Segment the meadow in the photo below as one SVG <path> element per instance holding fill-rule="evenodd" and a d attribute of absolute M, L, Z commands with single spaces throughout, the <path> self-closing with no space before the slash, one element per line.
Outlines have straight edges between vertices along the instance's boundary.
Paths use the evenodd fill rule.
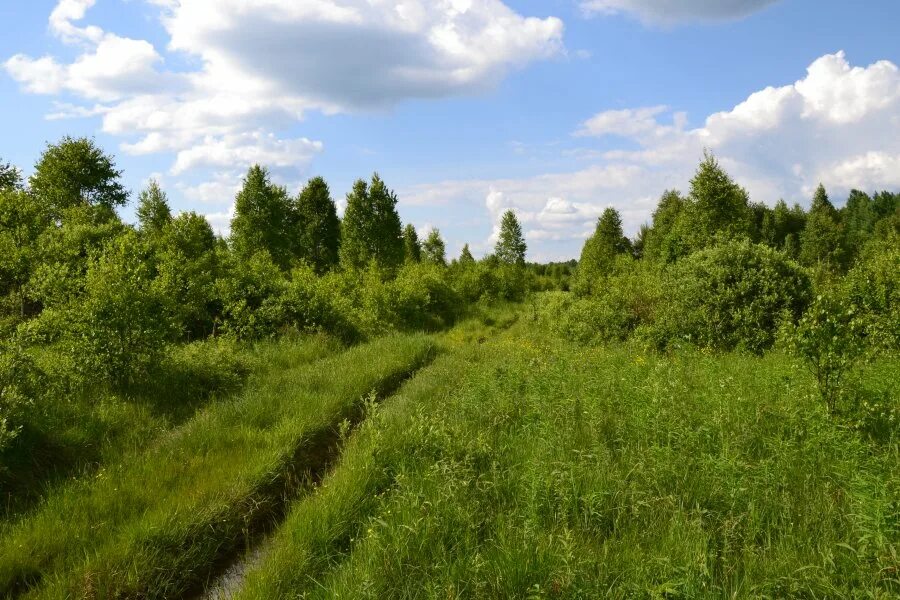
<path fill-rule="evenodd" d="M 204 218 L 191 212 L 173 216 L 158 184 L 141 194 L 138 226 L 124 224 L 113 209 L 125 200 L 109 160 L 88 140 L 66 139 L 46 151 L 27 186 L 20 178 L 0 190 L 0 248 L 0 284 L 0 598 L 168 598 L 898 598 L 900 589 L 900 194 L 855 192 L 839 211 L 820 186 L 810 210 L 755 204 L 707 154 L 686 196 L 666 191 L 650 224 L 629 240 L 616 210 L 605 210 L 577 263 L 527 264 L 523 228 L 512 210 L 503 215 L 495 252 L 477 261 L 467 248 L 449 263 L 439 231 L 422 239 L 399 219 L 396 196 L 377 175 L 356 184 L 340 221 L 325 181 L 316 177 L 293 199 L 257 165 L 246 174 L 229 239 L 217 238 Z M 64 168 L 75 156 L 97 175 L 99 191 L 116 192 L 106 202 L 73 193 Z"/>

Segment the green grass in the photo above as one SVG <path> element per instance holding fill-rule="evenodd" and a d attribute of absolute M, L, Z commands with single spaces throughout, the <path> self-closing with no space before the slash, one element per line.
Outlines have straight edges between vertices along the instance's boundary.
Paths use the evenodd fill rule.
<path fill-rule="evenodd" d="M 876 441 L 825 413 L 808 374 L 778 352 L 762 358 L 732 354 L 717 357 L 694 351 L 655 357 L 630 348 L 586 349 L 552 339 L 520 322 L 511 335 L 481 345 L 477 367 L 456 358 L 437 363 L 363 432 L 318 493 L 297 503 L 260 565 L 250 573 L 239 598 L 548 598 L 898 597 L 900 590 L 900 456 L 896 437 Z M 898 360 L 885 360 L 868 370 L 887 396 L 898 401 Z"/>
<path fill-rule="evenodd" d="M 484 345 L 474 348 L 460 341 L 485 338 L 497 332 L 494 326 L 485 326 L 482 321 L 472 320 L 463 324 L 444 338 L 449 350 L 408 382 L 369 419 L 347 445 L 335 470 L 313 494 L 296 503 L 282 526 L 264 548 L 265 561 L 248 575 L 239 598 L 291 598 L 292 592 L 310 586 L 323 573 L 343 560 L 356 539 L 365 534 L 361 529 L 381 501 L 381 494 L 395 484 L 391 465 L 402 460 L 407 432 L 419 411 L 430 405 L 439 404 L 449 397 L 461 376 L 485 359 Z M 501 318 L 501 329 L 511 322 Z"/>
<path fill-rule="evenodd" d="M 91 389 L 59 399 L 47 399 L 28 414 L 30 418 L 14 445 L 0 456 L 0 520 L 18 519 L 38 501 L 67 479 L 89 475 L 101 465 L 120 460 L 123 455 L 143 448 L 160 434 L 183 422 L 206 404 L 228 396 L 238 390 L 248 376 L 259 378 L 288 365 L 298 366 L 333 354 L 343 349 L 336 341 L 320 336 L 296 336 L 244 346 L 217 340 L 201 342 L 172 348 L 151 383 L 126 392 Z M 54 356 L 50 351 L 35 357 L 52 371 Z"/>
<path fill-rule="evenodd" d="M 323 457 L 315 442 L 325 439 L 342 419 L 351 416 L 363 396 L 374 390 L 386 391 L 429 359 L 433 345 L 423 336 L 387 337 L 306 366 L 276 370 L 256 380 L 232 400 L 211 405 L 182 426 L 163 436 L 146 451 L 100 470 L 92 480 L 79 481 L 49 498 L 33 515 L 0 531 L 0 591 L 7 592 L 24 583 L 38 584 L 27 597 L 169 597 L 177 595 L 203 579 L 215 561 L 231 551 L 254 526 L 278 511 L 283 495 L 300 485 L 305 470 L 318 468 Z"/>

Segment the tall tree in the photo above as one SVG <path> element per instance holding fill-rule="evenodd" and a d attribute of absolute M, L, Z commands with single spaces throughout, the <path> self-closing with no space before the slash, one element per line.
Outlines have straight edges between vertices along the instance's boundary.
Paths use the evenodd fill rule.
<path fill-rule="evenodd" d="M 296 248 L 295 255 L 309 262 L 315 271 L 321 274 L 337 265 L 340 245 L 340 225 L 334 200 L 332 199 L 328 185 L 322 177 L 315 177 L 308 182 L 295 201 L 293 209 L 294 232 Z"/>
<path fill-rule="evenodd" d="M 347 198 L 347 207 L 342 224 L 341 263 L 350 268 L 363 268 L 373 260 L 382 268 L 393 269 L 402 264 L 404 257 L 404 239 L 399 216 L 396 210 L 397 196 L 389 189 L 376 173 L 368 186 L 364 180 L 358 180 Z"/>
<path fill-rule="evenodd" d="M 512 210 L 507 210 L 503 215 L 501 221 L 498 239 L 495 248 L 495 254 L 498 261 L 505 264 L 524 266 L 527 247 L 521 226 L 515 214 Z"/>
<path fill-rule="evenodd" d="M 19 169 L 9 163 L 4 163 L 0 162 L 0 190 L 7 189 L 22 189 L 23 185 L 23 178 Z"/>
<path fill-rule="evenodd" d="M 650 259 L 668 263 L 674 262 L 678 257 L 686 253 L 686 241 L 682 240 L 681 232 L 678 226 L 688 205 L 687 200 L 676 190 L 667 190 L 662 195 L 656 209 L 653 213 L 651 227 L 644 237 L 644 255 Z"/>
<path fill-rule="evenodd" d="M 475 260 L 470 250 L 468 242 L 463 246 L 459 260 L 459 264 L 464 266 L 471 265 L 475 264 Z"/>
<path fill-rule="evenodd" d="M 146 190 L 140 193 L 138 206 L 136 212 L 141 231 L 153 235 L 159 234 L 167 224 L 172 221 L 172 215 L 166 194 L 162 190 L 156 180 L 151 180 Z"/>
<path fill-rule="evenodd" d="M 628 239 L 624 236 L 620 214 L 613 208 L 609 206 L 598 220 L 595 232 L 586 242 L 582 251 L 579 267 L 579 273 L 582 277 L 586 276 L 592 279 L 598 276 L 609 275 L 613 270 L 617 256 L 631 253 L 631 245 Z"/>
<path fill-rule="evenodd" d="M 391 269 L 401 266 L 404 260 L 404 244 L 401 220 L 396 208 L 398 201 L 396 194 L 388 188 L 376 172 L 372 178 L 369 190 L 370 199 L 375 213 L 375 229 L 373 253 L 379 265 L 384 268 Z"/>
<path fill-rule="evenodd" d="M 370 200 L 367 183 L 360 179 L 355 182 L 351 191 L 347 196 L 347 205 L 341 225 L 341 231 L 342 241 L 340 249 L 340 258 L 343 265 L 349 268 L 364 268 L 372 258 L 371 251 L 373 233 L 371 224 L 375 221 L 374 208 Z"/>
<path fill-rule="evenodd" d="M 421 261 L 421 247 L 415 227 L 411 224 L 407 224 L 403 231 L 405 261 L 410 262 L 417 263 Z"/>
<path fill-rule="evenodd" d="M 691 181 L 689 216 L 689 232 L 693 251 L 712 245 L 719 236 L 730 239 L 750 235 L 752 231 L 752 222 L 748 196 L 745 190 L 736 184 L 721 167 L 713 154 L 706 151 L 695 175 Z"/>
<path fill-rule="evenodd" d="M 284 270 L 289 266 L 291 255 L 291 243 L 288 227 L 290 204 L 287 191 L 282 187 L 270 183 L 268 170 L 258 165 L 253 165 L 249 170 L 243 182 L 243 186 L 236 197 L 234 217 L 231 224 L 231 240 L 237 254 L 245 259 L 260 251 L 268 251 L 275 263 Z"/>
<path fill-rule="evenodd" d="M 846 204 L 841 211 L 841 217 L 844 227 L 844 246 L 847 253 L 846 258 L 848 262 L 853 262 L 863 246 L 872 237 L 876 220 L 876 216 L 873 210 L 871 198 L 863 192 L 853 189 L 850 193 Z"/>
<path fill-rule="evenodd" d="M 442 266 L 446 266 L 446 249 L 444 240 L 442 238 L 438 229 L 433 228 L 428 235 L 422 245 L 422 260 L 424 263 Z"/>
<path fill-rule="evenodd" d="M 806 226 L 800 236 L 800 258 L 803 263 L 809 266 L 821 266 L 833 271 L 841 266 L 843 258 L 843 235 L 837 211 L 830 201 L 823 185 L 820 184 L 816 190 L 810 210 L 807 217 Z"/>
<path fill-rule="evenodd" d="M 104 207 L 111 210 L 128 202 L 128 194 L 120 181 L 121 171 L 117 170 L 113 158 L 102 151 L 90 138 L 73 138 L 66 136 L 57 144 L 48 146 L 35 166 L 35 171 L 30 180 L 30 187 L 33 194 L 46 204 L 51 214 L 56 218 L 60 218 L 66 209 L 83 205 Z"/>

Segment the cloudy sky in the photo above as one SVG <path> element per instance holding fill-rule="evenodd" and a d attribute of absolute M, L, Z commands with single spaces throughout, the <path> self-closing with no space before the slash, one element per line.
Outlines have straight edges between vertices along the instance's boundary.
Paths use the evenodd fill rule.
<path fill-rule="evenodd" d="M 377 171 L 399 194 L 401 216 L 422 230 L 438 226 L 455 254 L 465 241 L 480 253 L 488 249 L 499 214 L 512 207 L 524 222 L 531 260 L 574 258 L 604 207 L 618 207 L 631 234 L 648 218 L 664 188 L 685 189 L 704 148 L 711 148 L 756 201 L 807 203 L 816 184 L 823 181 L 839 204 L 850 188 L 900 190 L 900 2 L 893 0 L 359 0 L 0 0 L 0 157 L 29 171 L 45 144 L 67 134 L 92 136 L 116 158 L 135 194 L 152 176 L 160 180 L 176 208 L 204 213 L 218 230 L 226 232 L 234 193 L 246 168 L 256 162 L 269 166 L 276 180 L 296 191 L 311 175 L 325 175 L 339 204 L 354 180 Z"/>

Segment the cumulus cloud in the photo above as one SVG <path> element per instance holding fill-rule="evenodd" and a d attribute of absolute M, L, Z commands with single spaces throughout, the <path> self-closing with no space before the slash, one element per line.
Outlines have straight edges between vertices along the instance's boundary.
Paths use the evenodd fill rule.
<path fill-rule="evenodd" d="M 791 85 L 762 89 L 729 110 L 709 115 L 700 127 L 688 128 L 686 115 L 661 106 L 604 111 L 586 120 L 574 134 L 576 139 L 622 137 L 632 149 L 585 152 L 592 164 L 573 172 L 547 174 L 516 180 L 450 181 L 407 190 L 406 202 L 483 207 L 495 228 L 504 209 L 515 209 L 524 223 L 533 257 L 544 260 L 577 256 L 583 238 L 593 230 L 597 218 L 604 208 L 612 205 L 622 213 L 625 229 L 632 234 L 649 218 L 664 189 L 686 189 L 705 148 L 713 150 L 729 173 L 750 192 L 751 200 L 774 204 L 779 198 L 807 205 L 818 182 L 823 182 L 838 202 L 853 188 L 871 190 L 900 187 L 900 70 L 890 61 L 880 61 L 866 67 L 851 66 L 843 51 L 814 60 L 804 77 Z M 480 247 L 487 248 L 494 238 L 488 238 Z"/>
<path fill-rule="evenodd" d="M 131 154 L 176 153 L 173 175 L 199 167 L 245 166 L 248 161 L 264 161 L 276 167 L 292 165 L 301 170 L 322 148 L 321 142 L 304 139 L 280 139 L 274 135 L 299 121 L 307 111 L 339 112 L 386 107 L 411 98 L 430 98 L 472 93 L 493 86 L 512 69 L 561 53 L 563 26 L 560 19 L 523 17 L 499 0 L 254 0 L 147 0 L 161 9 L 161 22 L 169 35 L 168 52 L 190 57 L 198 65 L 193 71 L 166 71 L 164 58 L 149 41 L 122 37 L 92 25 L 81 26 L 95 0 L 60 0 L 49 17 L 49 30 L 61 40 L 83 50 L 72 63 L 62 63 L 49 56 L 34 58 L 19 54 L 8 59 L 2 66 L 27 92 L 39 94 L 68 94 L 84 102 L 63 104 L 48 117 L 55 119 L 101 115 L 103 132 L 123 137 L 122 149 Z"/>
<path fill-rule="evenodd" d="M 741 18 L 777 2 L 779 0 L 583 0 L 580 4 L 583 11 L 589 15 L 599 14 L 604 15 L 624 13 L 634 15 L 645 22 L 659 24 L 670 24 L 687 21 L 700 21 L 723 20 Z"/>

